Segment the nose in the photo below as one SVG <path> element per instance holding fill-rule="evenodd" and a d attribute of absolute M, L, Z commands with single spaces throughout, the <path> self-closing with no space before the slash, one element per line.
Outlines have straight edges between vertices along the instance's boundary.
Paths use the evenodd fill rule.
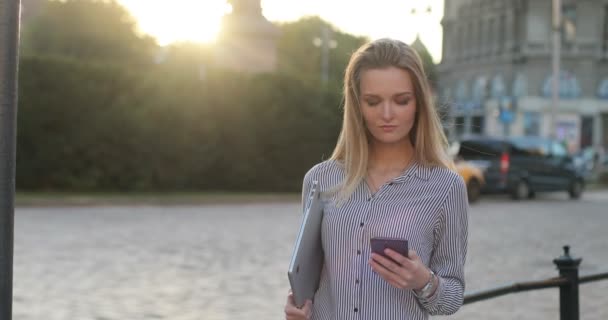
<path fill-rule="evenodd" d="M 389 100 L 382 105 L 382 111 L 381 109 L 382 115 L 382 119 L 386 121 L 388 121 L 392 120 L 394 114 L 393 107 L 392 103 Z"/>

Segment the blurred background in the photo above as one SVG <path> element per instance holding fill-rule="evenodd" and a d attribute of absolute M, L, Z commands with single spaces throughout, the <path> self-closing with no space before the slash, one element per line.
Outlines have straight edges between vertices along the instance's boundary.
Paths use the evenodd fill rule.
<path fill-rule="evenodd" d="M 562 0 L 556 13 L 551 0 L 377 0 L 373 1 L 269 0 L 22 0 L 16 185 L 14 319 L 44 319 L 281 319 L 287 285 L 286 271 L 299 224 L 301 179 L 311 166 L 330 157 L 341 126 L 343 73 L 352 52 L 369 40 L 390 36 L 412 45 L 423 60 L 458 170 L 466 181 L 470 203 L 470 248 L 467 269 L 467 292 L 510 282 L 538 279 L 557 275 L 551 260 L 561 254 L 561 245 L 570 244 L 574 255 L 583 256 L 582 274 L 607 270 L 606 230 L 608 219 L 608 0 Z M 515 295 L 467 306 L 449 319 L 555 319 L 559 313 L 557 289 Z M 606 283 L 597 282 L 581 288 L 581 319 L 607 319 Z"/>

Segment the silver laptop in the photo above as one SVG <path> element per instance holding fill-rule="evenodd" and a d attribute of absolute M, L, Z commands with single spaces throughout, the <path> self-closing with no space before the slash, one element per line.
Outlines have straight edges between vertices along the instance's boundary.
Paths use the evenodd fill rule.
<path fill-rule="evenodd" d="M 291 261 L 288 272 L 288 277 L 293 294 L 296 306 L 302 307 L 307 299 L 312 299 L 318 288 L 322 269 L 324 256 L 322 246 L 321 233 L 323 214 L 323 207 L 318 182 L 314 181 L 311 189 L 309 198 L 306 202 L 308 203 L 296 241 Z"/>

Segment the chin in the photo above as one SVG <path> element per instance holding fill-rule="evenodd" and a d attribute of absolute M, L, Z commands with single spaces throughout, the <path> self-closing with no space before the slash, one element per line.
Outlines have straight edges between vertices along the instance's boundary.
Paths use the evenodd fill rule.
<path fill-rule="evenodd" d="M 376 143 L 386 145 L 397 145 L 405 143 L 410 140 L 408 136 L 402 137 L 385 137 L 387 136 L 383 137 L 375 138 L 376 142 Z"/>

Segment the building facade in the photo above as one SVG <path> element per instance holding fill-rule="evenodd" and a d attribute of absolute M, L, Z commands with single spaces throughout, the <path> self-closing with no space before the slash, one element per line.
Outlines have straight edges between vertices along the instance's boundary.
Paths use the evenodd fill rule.
<path fill-rule="evenodd" d="M 608 151 L 608 0 L 562 0 L 562 15 L 559 102 L 555 108 L 552 102 L 552 0 L 445 0 L 444 5 L 445 14 L 442 23 L 444 32 L 442 61 L 439 66 L 439 101 L 451 105 L 450 138 L 455 139 L 464 134 L 554 136 L 567 143 L 572 152 L 588 146 L 602 146 Z M 554 127 L 551 120 L 553 111 L 555 116 Z"/>

